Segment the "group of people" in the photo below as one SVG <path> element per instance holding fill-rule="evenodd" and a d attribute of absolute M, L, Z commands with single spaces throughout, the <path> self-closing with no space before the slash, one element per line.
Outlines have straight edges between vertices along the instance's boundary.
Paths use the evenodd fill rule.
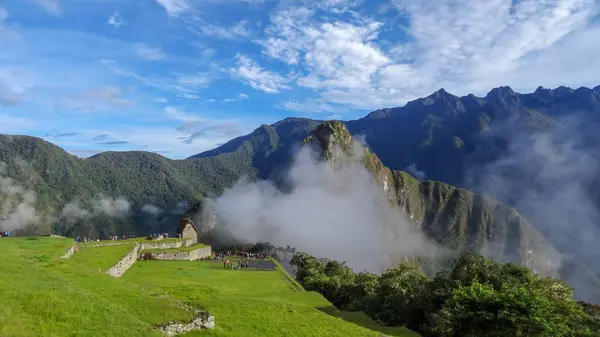
<path fill-rule="evenodd" d="M 271 257 L 269 253 L 260 252 L 252 253 L 241 250 L 228 250 L 223 252 L 219 252 L 215 253 L 213 250 L 213 259 L 221 260 L 227 257 L 238 257 L 248 259 L 259 260 L 263 260 L 267 259 Z"/>
<path fill-rule="evenodd" d="M 249 268 L 249 266 L 248 261 L 241 260 L 237 261 L 233 261 L 228 259 L 223 262 L 224 269 L 225 268 L 234 269 Z"/>
<path fill-rule="evenodd" d="M 3 231 L 1 232 L 0 233 L 0 237 L 9 237 L 13 235 L 13 233 L 9 231 Z"/>

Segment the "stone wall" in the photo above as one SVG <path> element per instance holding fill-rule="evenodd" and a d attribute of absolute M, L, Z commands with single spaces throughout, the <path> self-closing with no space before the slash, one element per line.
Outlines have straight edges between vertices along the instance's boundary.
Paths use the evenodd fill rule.
<path fill-rule="evenodd" d="M 66 254 L 61 257 L 64 259 L 69 259 L 78 249 L 76 245 L 74 245 L 76 244 L 72 245 L 66 253 Z"/>
<path fill-rule="evenodd" d="M 190 259 L 191 261 L 203 259 L 208 257 L 212 255 L 212 250 L 210 246 L 206 246 L 208 247 L 204 247 L 191 251 L 190 254 Z"/>
<path fill-rule="evenodd" d="M 211 246 L 199 248 L 188 252 L 141 252 L 139 258 L 141 260 L 178 260 L 193 261 L 205 258 L 211 256 L 212 253 Z"/>
<path fill-rule="evenodd" d="M 139 259 L 142 260 L 183 260 L 190 261 L 190 252 L 141 252 Z"/>
<path fill-rule="evenodd" d="M 141 243 L 140 246 L 140 250 L 157 249 L 164 249 L 179 248 L 185 243 L 182 241 L 178 241 L 176 242 L 161 242 L 145 243 Z"/>
<path fill-rule="evenodd" d="M 198 242 L 197 241 L 197 240 L 193 238 L 189 238 L 189 239 L 184 240 L 184 246 L 187 247 L 188 247 Z"/>
<path fill-rule="evenodd" d="M 121 260 L 107 271 L 108 274 L 114 277 L 120 277 L 137 261 L 138 257 L 138 252 L 140 249 L 141 244 L 136 244 L 131 252 L 128 254 Z"/>

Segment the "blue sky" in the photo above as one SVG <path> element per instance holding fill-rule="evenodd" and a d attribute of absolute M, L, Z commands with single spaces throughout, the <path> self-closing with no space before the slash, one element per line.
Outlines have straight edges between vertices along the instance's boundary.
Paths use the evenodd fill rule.
<path fill-rule="evenodd" d="M 519 91 L 531 91 L 540 85 L 551 88 L 562 85 L 591 87 L 600 84 L 600 4 L 598 0 L 497 0 L 475 1 L 449 0 L 318 0 L 3 0 L 0 5 L 0 133 L 33 135 L 46 139 L 83 158 L 101 151 L 144 150 L 157 152 L 171 158 L 183 158 L 215 147 L 230 139 L 289 116 L 317 118 L 355 119 L 374 109 L 404 105 L 408 101 L 428 94 L 442 87 L 456 95 L 484 94 L 495 86 L 508 85 Z"/>

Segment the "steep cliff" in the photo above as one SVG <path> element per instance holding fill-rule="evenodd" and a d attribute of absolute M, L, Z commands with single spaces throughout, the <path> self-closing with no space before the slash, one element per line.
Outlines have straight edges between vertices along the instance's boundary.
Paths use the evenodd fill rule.
<path fill-rule="evenodd" d="M 384 165 L 379 158 L 366 147 L 360 145 L 350 134 L 343 123 L 335 121 L 328 121 L 318 126 L 312 134 L 305 138 L 304 143 L 316 150 L 319 158 L 337 167 L 353 161 L 359 161 L 371 172 L 384 193 L 388 193 L 391 205 L 402 209 L 412 221 L 414 228 L 444 247 L 454 251 L 473 251 L 503 261 L 514 262 L 528 266 L 536 272 L 546 275 L 557 275 L 560 262 L 560 255 L 528 221 L 515 210 L 488 196 L 478 194 L 437 181 L 420 181 L 405 172 L 391 170 Z"/>

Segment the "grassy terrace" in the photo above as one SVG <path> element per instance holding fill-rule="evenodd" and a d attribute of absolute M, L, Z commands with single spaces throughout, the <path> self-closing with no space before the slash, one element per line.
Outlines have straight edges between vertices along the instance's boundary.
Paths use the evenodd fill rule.
<path fill-rule="evenodd" d="M 106 275 L 106 270 L 131 250 L 134 241 L 127 245 L 100 247 L 83 247 L 69 259 L 59 259 L 73 243 L 72 239 L 42 237 L 0 239 L 0 336 L 161 336 L 152 326 L 173 320 L 190 321 L 192 315 L 181 308 L 179 301 L 186 302 L 196 307 L 204 307 L 214 316 L 217 326 L 214 330 L 194 332 L 186 336 L 380 336 L 380 332 L 392 336 L 418 336 L 403 328 L 382 328 L 362 314 L 340 312 L 319 294 L 313 292 L 297 291 L 290 280 L 285 280 L 281 271 L 235 270 L 223 269 L 221 262 L 205 261 L 196 262 L 180 261 L 139 261 L 120 279 Z"/>
<path fill-rule="evenodd" d="M 392 336 L 419 336 L 404 328 L 382 328 L 363 314 L 340 312 L 318 293 L 297 291 L 276 271 L 238 270 L 224 269 L 221 261 L 201 261 L 197 262 L 177 261 L 139 261 L 122 277 L 127 280 L 144 286 L 162 288 L 172 296 L 195 306 L 202 306 L 215 316 L 216 326 L 215 330 L 190 333 L 189 336 L 379 336 L 383 333 Z M 350 320 L 370 326 L 371 330 L 360 325 L 349 322 Z"/>
<path fill-rule="evenodd" d="M 110 246 L 104 247 L 81 247 L 79 251 L 74 254 L 71 258 L 73 262 L 95 271 L 102 272 L 106 271 L 120 260 L 127 254 L 132 251 L 134 244 L 132 243 L 125 245 Z"/>
<path fill-rule="evenodd" d="M 204 244 L 198 243 L 197 243 L 190 246 L 186 247 L 183 246 L 178 248 L 171 248 L 151 249 L 147 249 L 143 251 L 145 252 L 187 252 L 195 250 L 201 248 L 209 246 Z"/>
<path fill-rule="evenodd" d="M 165 323 L 171 320 L 189 320 L 192 316 L 180 308 L 172 298 L 157 296 L 165 293 L 161 289 L 148 287 L 142 288 L 137 284 L 109 276 L 103 271 L 97 271 L 98 259 L 97 252 L 110 247 L 104 247 L 75 253 L 72 260 L 59 259 L 73 243 L 73 239 L 49 238 L 45 237 L 33 240 L 26 238 L 0 239 L 0 336 L 162 336 L 152 328 L 153 324 Z M 79 258 L 75 258 L 78 253 L 87 254 Z"/>
<path fill-rule="evenodd" d="M 180 238 L 169 238 L 158 241 L 150 240 L 146 238 L 142 237 L 137 238 L 124 239 L 116 240 L 106 240 L 96 241 L 80 242 L 78 246 L 86 246 L 102 244 L 105 245 L 120 245 L 125 244 L 146 243 L 168 243 L 182 241 L 184 240 Z"/>

